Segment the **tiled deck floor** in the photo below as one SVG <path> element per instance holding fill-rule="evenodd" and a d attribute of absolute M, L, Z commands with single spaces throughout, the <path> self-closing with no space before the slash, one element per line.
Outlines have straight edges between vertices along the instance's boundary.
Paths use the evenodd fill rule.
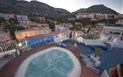
<path fill-rule="evenodd" d="M 55 46 L 55 44 L 50 44 L 46 45 L 34 48 L 30 50 L 29 51 L 24 53 L 19 56 L 18 56 L 14 59 L 8 63 L 1 69 L 0 70 L 0 77 L 14 77 L 15 73 L 17 70 L 17 69 L 23 60 L 24 60 L 29 56 L 32 54 L 47 48 Z M 82 72 L 80 77 L 100 77 L 100 75 L 96 73 L 93 71 L 92 71 L 85 66 L 85 64 L 83 64 L 81 59 L 79 55 L 82 53 L 82 52 L 77 49 L 77 48 L 70 46 L 68 46 L 67 49 L 73 52 L 75 55 L 79 60 L 82 66 Z"/>

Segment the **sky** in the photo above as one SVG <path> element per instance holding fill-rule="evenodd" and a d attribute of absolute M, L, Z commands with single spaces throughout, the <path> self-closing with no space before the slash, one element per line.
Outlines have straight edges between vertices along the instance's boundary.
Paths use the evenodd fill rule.
<path fill-rule="evenodd" d="M 118 12 L 119 13 L 123 14 L 123 0 L 36 0 L 44 3 L 45 3 L 56 8 L 62 8 L 67 10 L 71 12 L 73 12 L 81 8 L 87 8 L 93 5 L 103 4 L 108 7 Z M 29 1 L 31 0 L 26 0 Z"/>

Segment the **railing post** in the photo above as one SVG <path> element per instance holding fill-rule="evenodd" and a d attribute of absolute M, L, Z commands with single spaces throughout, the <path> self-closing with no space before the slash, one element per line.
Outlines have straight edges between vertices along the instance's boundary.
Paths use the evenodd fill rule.
<path fill-rule="evenodd" d="M 1 46 L 0 45 L 0 49 L 3 53 L 3 50 Z"/>
<path fill-rule="evenodd" d="M 19 46 L 18 47 L 18 42 L 16 42 L 16 54 L 19 55 L 20 55 Z"/>
<path fill-rule="evenodd" d="M 18 48 L 16 50 L 17 55 L 20 55 L 20 52 Z"/>

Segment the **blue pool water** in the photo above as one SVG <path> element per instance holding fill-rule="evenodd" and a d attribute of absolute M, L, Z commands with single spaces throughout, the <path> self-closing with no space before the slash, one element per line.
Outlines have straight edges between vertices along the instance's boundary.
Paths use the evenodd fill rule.
<path fill-rule="evenodd" d="M 54 49 L 56 50 L 53 50 L 47 53 L 45 53 L 33 59 L 30 63 L 27 69 L 27 71 L 25 75 L 25 77 L 68 77 L 68 76 L 71 72 L 73 69 L 73 65 L 74 65 L 72 60 L 71 59 L 68 54 L 60 50 Z"/>

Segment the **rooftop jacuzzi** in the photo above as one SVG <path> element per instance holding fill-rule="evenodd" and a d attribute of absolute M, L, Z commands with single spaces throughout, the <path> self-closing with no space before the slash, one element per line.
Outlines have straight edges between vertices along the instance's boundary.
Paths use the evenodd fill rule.
<path fill-rule="evenodd" d="M 75 57 L 73 53 L 66 49 L 58 47 L 52 47 L 47 49 L 46 49 L 36 53 L 30 56 L 22 62 L 22 63 L 19 67 L 14 77 L 80 77 L 81 71 L 81 67 L 80 63 L 76 57 Z"/>

